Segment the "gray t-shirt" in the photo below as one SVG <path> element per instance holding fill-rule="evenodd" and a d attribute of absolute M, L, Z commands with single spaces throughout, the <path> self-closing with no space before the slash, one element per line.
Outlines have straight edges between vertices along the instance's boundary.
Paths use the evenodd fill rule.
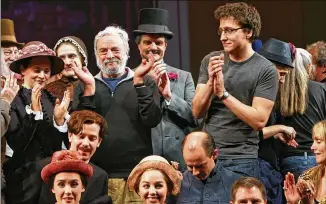
<path fill-rule="evenodd" d="M 223 68 L 224 82 L 225 89 L 234 97 L 244 104 L 252 106 L 253 97 L 260 97 L 275 101 L 278 88 L 278 76 L 276 68 L 272 63 L 262 56 L 255 52 L 250 58 L 242 62 L 235 62 L 229 59 L 228 55 L 224 53 L 224 64 Z M 204 130 L 208 132 L 214 139 L 219 150 L 219 159 L 225 159 L 254 158 L 258 158 L 258 146 L 259 138 L 257 132 L 244 122 L 238 118 L 215 96 L 214 97 L 207 114 L 204 126 Z M 206 84 L 208 80 L 208 68 L 209 58 L 213 56 L 219 55 L 222 51 L 216 51 L 205 56 L 201 63 L 198 84 Z"/>

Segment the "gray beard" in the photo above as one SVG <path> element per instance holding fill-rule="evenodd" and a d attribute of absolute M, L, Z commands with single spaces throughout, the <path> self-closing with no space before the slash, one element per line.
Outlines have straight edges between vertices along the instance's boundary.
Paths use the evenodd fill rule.
<path fill-rule="evenodd" d="M 113 68 L 108 68 L 103 64 L 105 63 L 101 63 L 98 59 L 96 59 L 97 63 L 97 65 L 101 71 L 105 74 L 109 76 L 118 76 L 124 72 L 125 71 L 126 63 L 127 65 L 127 60 L 123 59 L 121 61 L 121 65 L 120 63 L 117 67 Z"/>

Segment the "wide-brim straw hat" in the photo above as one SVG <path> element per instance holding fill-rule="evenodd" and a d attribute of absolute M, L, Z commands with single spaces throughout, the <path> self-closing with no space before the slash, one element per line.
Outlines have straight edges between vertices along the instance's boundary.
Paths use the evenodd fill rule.
<path fill-rule="evenodd" d="M 171 165 L 169 163 L 167 160 L 160 156 L 154 155 L 150 155 L 152 156 L 148 156 L 141 160 L 139 164 L 133 169 L 128 178 L 128 186 L 130 191 L 135 191 L 138 179 L 146 170 L 151 169 L 159 170 L 166 174 L 173 184 L 172 195 L 177 195 L 180 191 L 181 180 L 181 176 L 177 170 Z"/>
<path fill-rule="evenodd" d="M 61 150 L 63 151 L 58 151 L 53 154 L 52 158 L 51 163 L 47 165 L 43 168 L 41 172 L 41 176 L 44 182 L 48 182 L 51 176 L 61 172 L 75 172 L 80 173 L 84 175 L 89 179 L 93 174 L 93 167 L 89 164 L 82 160 L 82 156 L 76 151 L 68 150 Z"/>
<path fill-rule="evenodd" d="M 19 58 L 11 63 L 10 65 L 10 69 L 14 72 L 18 74 L 21 74 L 20 65 L 26 60 L 33 57 L 39 57 L 43 56 L 45 57 L 49 57 L 51 61 L 51 76 L 60 73 L 64 68 L 64 64 L 63 60 L 56 56 L 55 52 L 51 49 L 49 48 L 43 43 L 39 41 L 34 41 L 27 43 L 19 52 Z"/>

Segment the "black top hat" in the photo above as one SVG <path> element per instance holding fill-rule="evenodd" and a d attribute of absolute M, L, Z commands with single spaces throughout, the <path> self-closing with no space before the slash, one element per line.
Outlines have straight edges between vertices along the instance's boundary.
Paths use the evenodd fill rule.
<path fill-rule="evenodd" d="M 175 35 L 168 29 L 169 13 L 167 10 L 154 8 L 144 8 L 146 9 L 141 9 L 139 15 L 139 22 L 138 29 L 133 31 L 133 33 L 135 37 L 139 35 L 146 34 L 161 34 L 165 35 L 168 39 L 170 39 Z"/>
<path fill-rule="evenodd" d="M 273 38 L 269 38 L 263 45 L 263 46 L 258 53 L 260 54 L 269 60 L 272 61 L 288 66 L 292 68 L 293 68 L 292 61 L 290 45 L 287 43 Z"/>

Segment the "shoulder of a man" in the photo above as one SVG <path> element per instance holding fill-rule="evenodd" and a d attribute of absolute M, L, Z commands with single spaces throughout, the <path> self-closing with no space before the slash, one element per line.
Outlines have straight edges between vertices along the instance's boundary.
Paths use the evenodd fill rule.
<path fill-rule="evenodd" d="M 41 167 L 45 167 L 47 165 L 51 163 L 51 157 L 46 157 L 48 158 L 45 158 L 39 161 L 39 163 Z"/>
<path fill-rule="evenodd" d="M 89 163 L 93 168 L 93 176 L 99 177 L 108 178 L 108 176 L 106 172 L 101 168 L 94 164 L 90 162 Z"/>
<path fill-rule="evenodd" d="M 255 53 L 254 60 L 255 62 L 253 63 L 258 64 L 262 71 L 271 71 L 277 73 L 277 70 L 274 64 L 270 61 L 261 55 L 257 53 Z"/>

